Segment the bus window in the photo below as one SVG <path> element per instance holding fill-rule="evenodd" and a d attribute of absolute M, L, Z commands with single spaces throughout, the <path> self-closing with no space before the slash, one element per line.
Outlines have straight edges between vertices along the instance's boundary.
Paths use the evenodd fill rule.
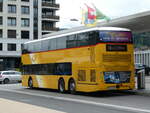
<path fill-rule="evenodd" d="M 99 40 L 99 35 L 98 31 L 92 31 L 88 33 L 89 35 L 89 45 L 95 45 Z"/>
<path fill-rule="evenodd" d="M 67 43 L 66 41 L 67 45 L 67 48 L 76 47 L 77 46 L 76 41 L 77 43 L 76 35 L 69 35 L 71 36 L 67 36 Z"/>
<path fill-rule="evenodd" d="M 37 42 L 33 43 L 33 48 L 34 48 L 33 52 L 36 52 L 41 51 L 41 42 Z"/>
<path fill-rule="evenodd" d="M 55 63 L 55 67 L 54 72 L 55 75 L 71 75 L 72 74 L 71 63 Z"/>
<path fill-rule="evenodd" d="M 57 38 L 57 49 L 62 49 L 66 48 L 66 42 L 67 38 L 65 37 L 61 37 L 63 38 Z"/>
<path fill-rule="evenodd" d="M 30 53 L 28 51 L 27 44 L 23 44 L 22 49 L 22 54 Z"/>
<path fill-rule="evenodd" d="M 81 34 L 77 34 L 77 46 L 82 46 L 89 45 L 89 37 L 88 33 L 79 33 Z"/>
<path fill-rule="evenodd" d="M 28 51 L 30 52 L 34 52 L 34 48 L 33 43 L 29 44 L 28 45 Z"/>
<path fill-rule="evenodd" d="M 57 49 L 56 46 L 56 39 L 51 39 L 49 43 L 50 45 L 50 49 L 52 50 L 56 50 Z"/>
<path fill-rule="evenodd" d="M 46 40 L 45 40 L 41 42 L 41 51 L 48 51 L 48 46 L 49 48 L 48 44 L 49 46 L 49 42 Z"/>

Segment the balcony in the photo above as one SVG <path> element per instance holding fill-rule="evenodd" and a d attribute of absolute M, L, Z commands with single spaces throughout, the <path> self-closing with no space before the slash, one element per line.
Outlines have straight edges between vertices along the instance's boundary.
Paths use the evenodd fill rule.
<path fill-rule="evenodd" d="M 60 28 L 46 26 L 42 26 L 42 30 L 45 31 L 58 31 L 59 29 Z"/>
<path fill-rule="evenodd" d="M 45 19 L 51 19 L 59 21 L 59 16 L 46 15 L 42 15 L 42 18 Z"/>
<path fill-rule="evenodd" d="M 49 7 L 51 7 L 59 9 L 60 7 L 60 5 L 58 4 L 47 2 L 42 2 L 42 6 Z"/>

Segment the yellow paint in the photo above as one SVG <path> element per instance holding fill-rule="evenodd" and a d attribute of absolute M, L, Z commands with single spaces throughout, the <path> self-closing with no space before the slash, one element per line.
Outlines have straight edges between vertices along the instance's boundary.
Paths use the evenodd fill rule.
<path fill-rule="evenodd" d="M 74 78 L 76 82 L 76 89 L 77 91 L 90 92 L 104 90 L 108 90 L 108 87 L 112 86 L 117 84 L 105 84 L 104 81 L 103 72 L 108 71 L 131 71 L 132 73 L 130 81 L 130 83 L 126 84 L 126 87 L 122 85 L 121 87 L 115 90 L 121 90 L 134 89 L 134 68 L 133 49 L 133 45 L 131 44 L 126 45 L 128 46 L 127 52 L 107 52 L 106 49 L 106 44 L 96 44 L 98 45 L 87 47 L 83 47 L 77 48 L 67 49 L 52 51 L 36 53 L 32 53 L 32 57 L 34 57 L 35 58 L 31 58 L 31 54 L 26 54 L 22 55 L 22 62 L 24 65 L 27 64 L 33 64 L 31 63 L 38 64 L 52 63 L 65 62 L 72 62 L 72 76 L 67 76 L 45 75 L 23 75 L 22 80 L 22 85 L 28 87 L 28 80 L 30 76 L 32 77 L 34 83 L 34 87 L 41 87 L 45 88 L 58 89 L 58 81 L 60 77 L 64 78 L 65 82 L 65 88 L 67 91 L 68 87 L 68 83 L 70 78 Z M 103 54 L 110 55 L 127 55 L 125 56 L 130 55 L 131 59 L 130 61 L 126 60 L 116 61 L 103 62 Z M 78 81 L 78 70 L 86 70 L 86 81 Z M 90 70 L 95 68 L 96 72 L 96 82 L 90 82 Z M 33 63 L 32 59 L 33 60 L 35 61 Z"/>

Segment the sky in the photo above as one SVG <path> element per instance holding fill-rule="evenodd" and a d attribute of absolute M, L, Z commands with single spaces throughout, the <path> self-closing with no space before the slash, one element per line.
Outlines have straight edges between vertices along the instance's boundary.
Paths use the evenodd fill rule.
<path fill-rule="evenodd" d="M 60 20 L 57 24 L 57 27 L 62 28 L 70 28 L 74 27 L 81 26 L 81 20 L 82 16 L 81 12 L 81 8 L 85 8 L 85 3 L 90 6 L 93 4 L 102 12 L 107 16 L 113 19 L 129 15 L 146 11 L 150 11 L 150 0 L 56 0 L 56 2 L 60 4 L 60 9 L 56 14 L 60 16 Z M 72 21 L 69 19 L 76 19 L 79 21 Z"/>

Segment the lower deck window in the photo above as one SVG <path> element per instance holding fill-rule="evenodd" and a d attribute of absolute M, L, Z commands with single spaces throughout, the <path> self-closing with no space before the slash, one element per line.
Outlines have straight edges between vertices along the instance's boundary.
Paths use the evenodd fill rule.
<path fill-rule="evenodd" d="M 72 75 L 72 63 L 52 63 L 48 64 L 39 64 L 27 65 L 23 65 L 22 68 L 23 74 L 27 74 L 29 75 L 33 74 L 38 75 Z"/>

